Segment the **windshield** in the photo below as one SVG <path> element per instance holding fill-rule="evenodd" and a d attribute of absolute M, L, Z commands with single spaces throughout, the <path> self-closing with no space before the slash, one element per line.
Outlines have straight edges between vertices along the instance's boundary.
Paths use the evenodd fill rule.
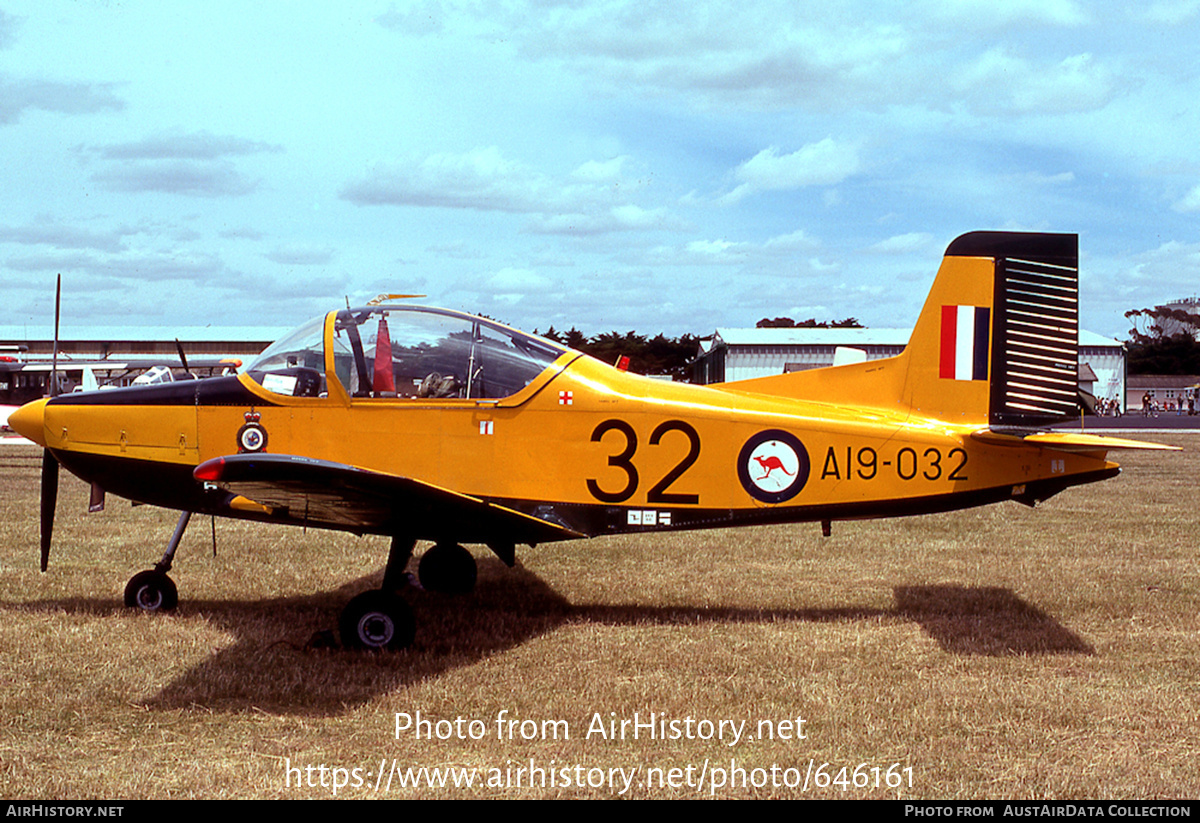
<path fill-rule="evenodd" d="M 247 369 L 247 373 L 269 391 L 290 396 L 325 396 L 323 341 L 324 316 L 310 321 L 274 343 L 261 353 Z"/>
<path fill-rule="evenodd" d="M 251 363 L 247 370 L 252 371 L 267 372 L 282 368 L 301 366 L 323 370 L 323 331 L 325 318 L 321 316 L 311 320 L 270 345 Z"/>

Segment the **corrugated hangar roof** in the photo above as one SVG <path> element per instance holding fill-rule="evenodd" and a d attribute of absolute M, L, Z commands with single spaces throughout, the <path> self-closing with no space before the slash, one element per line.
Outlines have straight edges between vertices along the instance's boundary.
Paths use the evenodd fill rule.
<path fill-rule="evenodd" d="M 912 329 L 854 328 L 835 328 L 787 327 L 781 328 L 716 328 L 716 335 L 728 345 L 839 345 L 843 346 L 866 345 L 907 345 Z"/>
<path fill-rule="evenodd" d="M 68 342 L 117 341 L 152 342 L 173 341 L 177 338 L 184 342 L 273 341 L 293 330 L 288 327 L 270 327 L 256 326 L 234 327 L 140 326 L 90 326 L 79 329 L 65 323 L 60 326 L 59 340 Z M 0 342 L 15 343 L 29 341 L 52 341 L 54 337 L 53 326 L 38 326 L 0 325 Z"/>
<path fill-rule="evenodd" d="M 786 328 L 716 328 L 716 335 L 728 345 L 826 345 L 849 346 L 876 345 L 906 345 L 912 333 L 912 328 Z M 1109 347 L 1123 345 L 1120 341 L 1081 329 L 1079 333 L 1079 346 Z"/>

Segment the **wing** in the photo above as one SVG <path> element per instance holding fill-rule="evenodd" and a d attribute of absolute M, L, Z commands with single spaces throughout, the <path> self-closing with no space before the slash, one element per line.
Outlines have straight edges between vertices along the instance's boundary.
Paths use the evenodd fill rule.
<path fill-rule="evenodd" d="M 566 527 L 478 498 L 409 478 L 298 456 L 270 454 L 241 454 L 211 459 L 194 469 L 195 479 L 211 483 L 235 495 L 227 502 L 230 508 L 256 515 L 265 520 L 366 533 L 411 535 L 419 539 L 473 543 L 540 543 L 586 536 Z"/>

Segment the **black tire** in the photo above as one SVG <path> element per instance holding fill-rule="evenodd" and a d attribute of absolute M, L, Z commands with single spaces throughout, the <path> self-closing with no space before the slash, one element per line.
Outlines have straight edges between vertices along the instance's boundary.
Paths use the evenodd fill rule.
<path fill-rule="evenodd" d="M 149 612 L 171 611 L 178 606 L 178 595 L 176 585 L 165 573 L 154 570 L 147 570 L 134 575 L 126 586 L 124 593 L 125 606 Z"/>
<path fill-rule="evenodd" d="M 339 628 L 343 646 L 350 649 L 377 651 L 387 650 L 394 651 L 406 648 L 412 644 L 415 636 L 415 620 L 408 604 L 401 597 L 379 590 L 371 590 L 363 593 L 352 599 L 342 611 L 339 621 Z"/>
<path fill-rule="evenodd" d="M 467 594 L 473 591 L 477 578 L 477 566 L 473 555 L 461 545 L 445 543 L 437 545 L 423 554 L 418 566 L 418 574 L 421 584 L 426 590 L 451 594 Z"/>

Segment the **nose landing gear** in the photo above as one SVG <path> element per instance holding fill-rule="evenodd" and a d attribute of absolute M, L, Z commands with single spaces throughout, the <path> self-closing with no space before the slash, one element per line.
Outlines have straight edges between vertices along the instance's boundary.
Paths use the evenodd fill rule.
<path fill-rule="evenodd" d="M 184 511 L 181 515 L 163 556 L 153 569 L 140 572 L 131 578 L 124 591 L 124 602 L 127 607 L 140 609 L 149 612 L 171 611 L 178 605 L 178 595 L 176 586 L 166 572 L 170 570 L 176 550 L 190 519 L 192 512 Z"/>
<path fill-rule="evenodd" d="M 338 623 L 343 646 L 350 649 L 377 651 L 393 651 L 406 648 L 414 642 L 416 626 L 412 609 L 399 593 L 412 579 L 404 570 L 412 557 L 416 541 L 409 537 L 393 537 L 381 588 L 364 592 L 353 598 L 341 612 Z M 126 606 L 148 612 L 163 612 L 175 609 L 178 604 L 178 592 L 175 584 L 168 575 L 176 551 L 191 517 L 191 511 L 181 514 L 163 557 L 152 569 L 140 572 L 132 577 L 125 588 L 124 601 Z M 476 561 L 469 551 L 457 543 L 441 542 L 422 555 L 418 570 L 421 585 L 428 590 L 454 594 L 465 594 L 473 590 L 477 576 Z"/>

